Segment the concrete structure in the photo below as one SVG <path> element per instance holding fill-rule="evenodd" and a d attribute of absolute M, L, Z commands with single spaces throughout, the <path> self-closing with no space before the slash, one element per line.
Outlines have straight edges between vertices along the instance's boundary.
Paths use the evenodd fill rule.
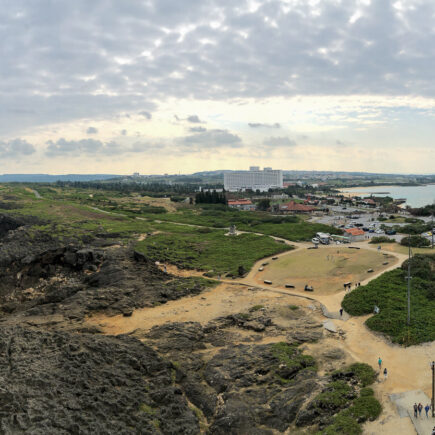
<path fill-rule="evenodd" d="M 262 172 L 259 167 L 251 166 L 249 171 L 244 171 L 224 172 L 224 188 L 228 191 L 244 191 L 248 189 L 255 191 L 257 190 L 262 191 L 267 191 L 271 188 L 283 188 L 283 177 L 282 170 L 274 170 L 271 168 L 265 168 Z"/>
<path fill-rule="evenodd" d="M 254 204 L 248 199 L 241 199 L 237 200 L 228 200 L 228 206 L 232 208 L 235 208 L 240 210 L 249 211 L 254 211 L 256 208 L 255 204 Z"/>
<path fill-rule="evenodd" d="M 362 229 L 358 228 L 351 228 L 347 229 L 344 229 L 345 234 L 346 238 L 347 236 L 351 242 L 362 241 L 363 241 L 365 237 L 365 233 Z"/>

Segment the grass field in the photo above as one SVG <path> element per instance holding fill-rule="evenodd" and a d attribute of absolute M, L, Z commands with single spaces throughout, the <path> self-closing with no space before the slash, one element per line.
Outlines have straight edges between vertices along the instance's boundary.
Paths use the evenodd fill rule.
<path fill-rule="evenodd" d="M 317 294 L 331 294 L 344 289 L 343 284 L 347 282 L 360 282 L 370 277 L 369 269 L 373 269 L 375 273 L 381 271 L 398 261 L 391 256 L 387 257 L 380 253 L 370 250 L 361 249 L 335 248 L 322 248 L 315 250 L 302 249 L 273 261 L 264 267 L 264 271 L 257 274 L 256 278 L 262 280 L 270 280 L 275 285 L 283 286 L 287 284 L 295 285 L 296 289 L 303 289 L 306 284 L 313 286 Z M 389 265 L 382 265 L 386 261 Z"/>
<path fill-rule="evenodd" d="M 408 247 L 400 245 L 399 243 L 381 243 L 382 249 L 383 251 L 394 252 L 408 255 Z M 435 249 L 429 247 L 427 248 L 411 248 L 413 254 L 433 254 L 435 253 Z"/>
<path fill-rule="evenodd" d="M 153 260 L 173 264 L 182 268 L 210 271 L 210 275 L 227 274 L 238 276 L 240 267 L 245 271 L 249 271 L 255 262 L 259 259 L 291 249 L 293 247 L 277 242 L 268 236 L 258 236 L 251 234 L 243 234 L 236 236 L 226 236 L 225 231 L 200 229 L 178 226 L 177 233 L 173 232 L 175 225 L 166 224 L 166 228 L 164 231 L 137 243 L 136 249 Z M 162 231 L 165 227 L 163 224 L 159 227 Z"/>

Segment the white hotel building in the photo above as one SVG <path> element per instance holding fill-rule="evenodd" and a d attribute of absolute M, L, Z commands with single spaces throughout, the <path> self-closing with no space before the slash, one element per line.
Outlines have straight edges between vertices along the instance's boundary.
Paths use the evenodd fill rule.
<path fill-rule="evenodd" d="M 224 173 L 224 188 L 228 191 L 243 191 L 250 189 L 254 191 L 258 190 L 263 191 L 267 191 L 271 188 L 283 188 L 283 179 L 282 170 L 274 170 L 271 168 L 266 167 L 261 171 L 258 166 L 251 166 L 249 171 L 237 171 Z"/>

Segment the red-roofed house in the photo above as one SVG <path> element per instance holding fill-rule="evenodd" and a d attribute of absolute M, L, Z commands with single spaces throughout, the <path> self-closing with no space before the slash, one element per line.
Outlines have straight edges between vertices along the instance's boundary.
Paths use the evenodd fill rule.
<path fill-rule="evenodd" d="M 358 228 L 350 228 L 348 229 L 344 229 L 345 234 L 344 235 L 348 237 L 351 242 L 359 241 L 363 241 L 365 237 L 365 233 L 362 229 Z"/>
<path fill-rule="evenodd" d="M 229 207 L 247 211 L 253 211 L 257 208 L 256 207 L 249 199 L 240 199 L 236 200 L 228 200 L 228 205 Z"/>
<path fill-rule="evenodd" d="M 316 208 L 308 205 L 297 203 L 293 201 L 291 201 L 291 202 L 279 205 L 279 211 L 283 213 L 310 213 L 316 210 Z"/>

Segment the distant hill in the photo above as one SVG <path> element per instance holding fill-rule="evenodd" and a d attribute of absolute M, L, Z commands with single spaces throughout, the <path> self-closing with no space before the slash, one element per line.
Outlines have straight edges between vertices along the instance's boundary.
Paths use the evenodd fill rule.
<path fill-rule="evenodd" d="M 120 178 L 120 175 L 106 174 L 72 174 L 60 175 L 38 174 L 4 174 L 0 176 L 0 182 L 38 182 L 43 183 L 61 181 L 89 181 L 104 180 L 116 178 Z"/>

